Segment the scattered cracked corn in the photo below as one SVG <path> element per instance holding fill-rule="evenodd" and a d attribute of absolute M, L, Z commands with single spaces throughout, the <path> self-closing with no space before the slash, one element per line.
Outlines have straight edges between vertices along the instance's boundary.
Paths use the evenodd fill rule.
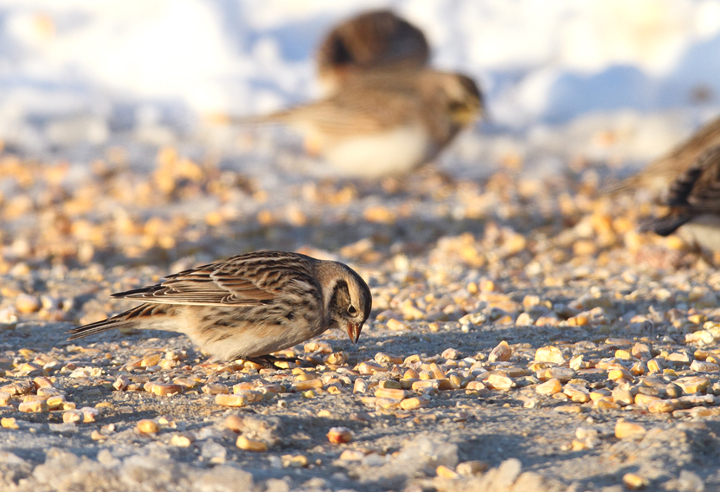
<path fill-rule="evenodd" d="M 150 392 L 156 395 L 161 396 L 171 396 L 182 392 L 182 387 L 178 385 L 174 384 L 159 383 L 155 383 L 150 386 Z"/>
<path fill-rule="evenodd" d="M 365 453 L 359 450 L 349 449 L 345 449 L 340 455 L 339 459 L 347 461 L 361 461 L 366 455 Z"/>
<path fill-rule="evenodd" d="M 615 368 L 608 371 L 608 379 L 615 381 L 622 379 L 629 381 L 631 381 L 634 379 L 632 374 L 624 368 Z"/>
<path fill-rule="evenodd" d="M 672 401 L 666 400 L 658 400 L 649 402 L 647 408 L 650 413 L 669 413 L 675 410 L 675 406 Z"/>
<path fill-rule="evenodd" d="M 160 428 L 157 422 L 153 420 L 145 419 L 141 419 L 143 420 L 138 421 L 136 425 L 137 430 L 142 434 L 154 434 L 159 432 Z"/>
<path fill-rule="evenodd" d="M 283 467 L 288 468 L 303 468 L 307 467 L 309 463 L 308 458 L 304 455 L 283 455 L 281 459 Z M 343 459 L 341 454 L 341 459 Z"/>
<path fill-rule="evenodd" d="M 439 477 L 447 479 L 454 479 L 459 478 L 460 475 L 455 471 L 451 469 L 444 465 L 441 465 L 436 468 L 436 473 Z"/>
<path fill-rule="evenodd" d="M 248 404 L 262 400 L 263 396 L 262 393 L 251 391 L 245 391 L 245 392 L 234 394 L 217 394 L 215 397 L 215 404 L 223 406 L 240 407 L 248 405 Z"/>
<path fill-rule="evenodd" d="M 503 340 L 493 349 L 488 357 L 488 362 L 506 361 L 510 359 L 512 355 L 512 350 L 507 342 Z"/>
<path fill-rule="evenodd" d="M 647 431 L 642 425 L 627 421 L 621 418 L 616 422 L 615 431 L 615 436 L 619 439 L 623 439 L 629 437 L 634 438 L 643 436 Z"/>
<path fill-rule="evenodd" d="M 98 441 L 102 441 L 107 439 L 109 437 L 96 430 L 96 429 L 92 431 L 90 436 L 92 440 Z"/>
<path fill-rule="evenodd" d="M 412 397 L 404 399 L 400 403 L 400 407 L 404 410 L 412 410 L 423 407 L 429 405 L 430 399 L 423 397 Z"/>
<path fill-rule="evenodd" d="M 97 408 L 91 407 L 83 407 L 79 410 L 83 415 L 83 422 L 86 423 L 95 422 L 99 416 L 100 412 Z"/>
<path fill-rule="evenodd" d="M 660 361 L 659 361 L 655 359 L 652 359 L 647 362 L 648 371 L 651 373 L 658 372 L 662 372 L 663 368 Z"/>
<path fill-rule="evenodd" d="M 407 395 L 406 391 L 401 389 L 385 388 L 379 388 L 375 391 L 374 396 L 378 398 L 385 398 L 399 401 L 404 399 Z"/>
<path fill-rule="evenodd" d="M 711 382 L 709 378 L 700 376 L 681 377 L 674 381 L 675 384 L 681 387 L 684 392 L 688 394 L 696 394 L 704 391 L 710 386 Z"/>
<path fill-rule="evenodd" d="M 157 353 L 146 356 L 140 362 L 140 366 L 143 367 L 149 367 L 158 365 L 161 359 L 162 355 L 163 354 Z"/>
<path fill-rule="evenodd" d="M 48 412 L 49 408 L 48 404 L 43 400 L 38 401 L 24 401 L 20 403 L 18 407 L 18 411 L 23 412 L 29 413 Z"/>
<path fill-rule="evenodd" d="M 302 381 L 297 381 L 292 384 L 292 391 L 299 392 L 316 389 L 320 389 L 323 387 L 323 383 L 321 379 L 310 379 Z"/>
<path fill-rule="evenodd" d="M 383 380 L 378 382 L 378 387 L 381 388 L 398 389 L 402 389 L 402 386 L 400 382 L 392 380 Z"/>
<path fill-rule="evenodd" d="M 537 362 L 549 362 L 558 364 L 562 364 L 565 362 L 565 358 L 562 352 L 558 347 L 552 346 L 544 346 L 546 347 L 541 347 L 536 350 L 534 360 Z"/>
<path fill-rule="evenodd" d="M 236 446 L 241 449 L 247 451 L 258 452 L 262 452 L 267 451 L 268 447 L 264 441 L 254 440 L 249 439 L 243 435 L 239 435 L 236 441 Z"/>
<path fill-rule="evenodd" d="M 515 386 L 515 382 L 509 377 L 499 374 L 491 374 L 488 378 L 486 382 L 489 387 L 493 389 L 500 390 L 509 390 Z"/>
<path fill-rule="evenodd" d="M 12 395 L 10 393 L 2 391 L 1 393 L 0 391 L 0 406 L 9 406 Z"/>
<path fill-rule="evenodd" d="M 63 412 L 63 423 L 78 423 L 83 422 L 84 416 L 82 412 L 77 410 L 72 410 Z"/>
<path fill-rule="evenodd" d="M 328 440 L 332 443 L 337 444 L 350 442 L 352 439 L 352 433 L 349 428 L 343 427 L 333 427 L 328 431 L 327 436 Z"/>
<path fill-rule="evenodd" d="M 552 395 L 558 393 L 562 390 L 562 383 L 556 378 L 552 378 L 543 383 L 539 384 L 535 387 L 535 391 L 539 394 L 548 395 Z"/>
<path fill-rule="evenodd" d="M 16 300 L 15 307 L 19 312 L 24 314 L 33 313 L 39 310 L 42 305 L 40 300 L 38 297 L 26 294 L 19 294 Z"/>
<path fill-rule="evenodd" d="M 623 477 L 623 483 L 628 489 L 633 490 L 638 490 L 643 488 L 649 485 L 649 481 L 645 478 L 633 473 L 626 473 Z"/>
<path fill-rule="evenodd" d="M 716 372 L 720 371 L 720 365 L 709 362 L 694 360 L 690 366 L 690 370 L 697 372 Z"/>
<path fill-rule="evenodd" d="M 379 364 L 403 364 L 403 358 L 399 356 L 381 352 L 375 354 L 374 360 Z"/>
<path fill-rule="evenodd" d="M 563 389 L 564 394 L 568 396 L 573 402 L 580 403 L 584 403 L 590 401 L 589 391 L 583 387 L 577 385 L 567 384 Z"/>
<path fill-rule="evenodd" d="M 564 383 L 569 381 L 576 376 L 575 371 L 569 368 L 561 367 L 551 367 L 553 368 L 543 369 L 536 372 L 535 376 L 542 381 L 544 381 L 555 378 Z"/>
<path fill-rule="evenodd" d="M 660 401 L 660 398 L 656 396 L 647 395 L 639 393 L 639 394 L 635 395 L 634 403 L 637 405 L 646 406 L 650 405 L 651 402 Z"/>
<path fill-rule="evenodd" d="M 201 388 L 201 391 L 206 394 L 213 395 L 220 395 L 229 393 L 229 389 L 226 384 L 216 383 L 208 383 Z"/>
<path fill-rule="evenodd" d="M 397 320 L 393 318 L 391 318 L 387 320 L 386 324 L 387 328 L 393 331 L 402 331 L 407 330 L 410 328 L 407 324 Z"/>
<path fill-rule="evenodd" d="M 176 434 L 171 437 L 170 443 L 172 446 L 181 447 L 188 447 L 192 445 L 192 440 L 188 436 L 181 434 Z"/>
<path fill-rule="evenodd" d="M 347 362 L 349 357 L 347 353 L 341 351 L 339 352 L 331 353 L 325 357 L 324 362 L 331 365 L 342 365 Z"/>
<path fill-rule="evenodd" d="M 617 387 L 612 390 L 612 401 L 618 404 L 623 406 L 630 405 L 634 403 L 634 395 L 633 391 L 627 388 Z"/>

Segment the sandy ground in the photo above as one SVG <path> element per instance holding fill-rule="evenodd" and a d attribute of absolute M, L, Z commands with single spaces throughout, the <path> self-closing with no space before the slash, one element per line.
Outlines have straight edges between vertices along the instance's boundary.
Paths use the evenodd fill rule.
<path fill-rule="evenodd" d="M 540 180 L 519 161 L 484 179 L 464 179 L 430 166 L 410 177 L 370 183 L 267 173 L 260 177 L 243 172 L 237 161 L 187 156 L 168 148 L 138 162 L 116 147 L 98 159 L 77 164 L 0 154 L 2 242 L 0 307 L 1 383 L 0 480 L 5 490 L 198 490 L 313 490 L 564 491 L 645 489 L 683 491 L 720 490 L 720 375 L 720 320 L 716 291 L 720 281 L 713 257 L 671 238 L 662 239 L 635 232 L 654 209 L 629 197 L 609 199 L 596 193 L 608 170 L 579 161 L 566 164 L 565 171 Z M 285 249 L 348 262 L 370 283 L 375 305 L 357 346 L 338 332 L 294 349 L 311 367 L 267 370 L 247 364 L 210 362 L 183 337 L 161 332 L 108 333 L 76 342 L 66 342 L 64 330 L 127 308 L 133 303 L 109 300 L 109 293 L 155 282 L 162 276 L 202 262 L 256 249 Z M 327 433 L 333 430 L 345 443 L 331 443 Z"/>

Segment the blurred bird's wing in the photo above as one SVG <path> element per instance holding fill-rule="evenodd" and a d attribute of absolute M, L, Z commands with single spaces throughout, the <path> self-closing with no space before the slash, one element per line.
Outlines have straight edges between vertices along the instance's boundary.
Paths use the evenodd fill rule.
<path fill-rule="evenodd" d="M 675 147 L 668 153 L 651 162 L 644 168 L 636 174 L 605 190 L 604 194 L 614 195 L 637 188 L 657 185 L 666 186 L 680 176 L 682 172 L 697 164 L 704 152 L 720 144 L 720 118 L 717 118 L 706 125 Z"/>
<path fill-rule="evenodd" d="M 720 213 L 720 146 L 715 146 L 704 152 L 696 162 L 680 174 L 671 186 L 666 205 L 673 206 L 685 207 L 695 211 Z"/>
<path fill-rule="evenodd" d="M 301 106 L 266 116 L 266 120 L 287 123 L 301 128 L 305 127 L 323 134 L 335 136 L 350 136 L 375 133 L 395 128 L 417 118 L 421 105 L 418 94 L 408 90 L 378 87 L 355 91 L 349 88 L 328 99 Z"/>
<path fill-rule="evenodd" d="M 667 236 L 698 215 L 706 213 L 720 214 L 720 146 L 715 146 L 706 151 L 689 167 L 680 174 L 671 185 L 669 189 L 666 204 L 671 207 L 669 213 L 663 217 L 656 219 L 641 227 L 641 230 L 651 230 L 662 236 Z"/>

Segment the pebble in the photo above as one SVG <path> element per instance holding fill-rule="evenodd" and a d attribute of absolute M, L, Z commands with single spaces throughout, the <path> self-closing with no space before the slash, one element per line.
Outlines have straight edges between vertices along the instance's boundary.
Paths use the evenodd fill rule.
<path fill-rule="evenodd" d="M 215 397 L 215 402 L 217 405 L 234 407 L 243 407 L 255 402 L 261 401 L 263 398 L 262 392 L 246 391 L 245 392 L 234 394 L 217 394 Z"/>
<path fill-rule="evenodd" d="M 647 431 L 642 425 L 627 421 L 621 418 L 617 420 L 615 428 L 615 435 L 618 439 L 642 437 Z"/>
<path fill-rule="evenodd" d="M 17 298 L 15 303 L 15 307 L 18 312 L 25 314 L 33 313 L 40 310 L 42 303 L 38 297 L 25 294 L 20 294 Z"/>
<path fill-rule="evenodd" d="M 488 357 L 488 362 L 506 361 L 510 359 L 512 355 L 512 350 L 507 342 L 503 340 L 492 350 Z"/>
<path fill-rule="evenodd" d="M 345 427 L 331 427 L 327 434 L 327 438 L 331 443 L 336 444 L 349 443 L 352 439 L 352 434 L 351 430 Z"/>
<path fill-rule="evenodd" d="M 249 439 L 242 435 L 237 438 L 236 442 L 236 446 L 241 449 L 246 451 L 259 452 L 263 452 L 267 451 L 268 447 L 266 443 L 262 441 Z"/>
<path fill-rule="evenodd" d="M 192 441 L 190 437 L 186 435 L 180 434 L 176 434 L 171 437 L 170 443 L 172 446 L 181 447 L 189 447 L 192 445 Z"/>
<path fill-rule="evenodd" d="M 634 473 L 626 473 L 623 477 L 623 484 L 630 490 L 639 490 L 649 485 L 649 481 L 646 479 Z"/>
<path fill-rule="evenodd" d="M 159 432 L 160 428 L 157 422 L 153 420 L 144 419 L 137 422 L 136 427 L 138 431 L 142 434 L 155 434 Z"/>
<path fill-rule="evenodd" d="M 535 387 L 535 391 L 539 394 L 546 395 L 552 395 L 558 393 L 563 390 L 562 384 L 558 378 L 552 378 L 540 384 Z"/>

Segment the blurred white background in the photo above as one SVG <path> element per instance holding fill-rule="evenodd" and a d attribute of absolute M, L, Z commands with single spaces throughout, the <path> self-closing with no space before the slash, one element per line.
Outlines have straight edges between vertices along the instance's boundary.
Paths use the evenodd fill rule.
<path fill-rule="evenodd" d="M 485 92 L 491 119 L 474 142 L 464 139 L 456 152 L 495 159 L 510 148 L 522 154 L 575 155 L 640 163 L 663 152 L 678 139 L 720 112 L 720 2 L 713 0 L 609 0 L 586 2 L 571 0 L 405 0 L 392 1 L 278 0 L 1 0 L 0 5 L 0 138 L 8 145 L 32 152 L 77 145 L 105 145 L 120 135 L 166 144 L 200 133 L 200 114 L 218 111 L 250 115 L 315 98 L 313 52 L 321 37 L 335 23 L 366 8 L 390 6 L 426 32 L 433 50 L 432 64 L 440 68 L 465 72 L 477 79 Z"/>

